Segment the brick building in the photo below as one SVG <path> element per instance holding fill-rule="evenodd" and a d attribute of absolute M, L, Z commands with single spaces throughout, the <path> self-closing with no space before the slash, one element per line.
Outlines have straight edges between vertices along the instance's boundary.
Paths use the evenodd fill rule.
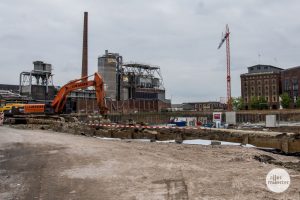
<path fill-rule="evenodd" d="M 288 93 L 292 101 L 290 106 L 293 107 L 295 106 L 295 102 L 297 98 L 298 98 L 300 93 L 299 89 L 300 73 L 300 66 L 299 66 L 291 68 L 287 69 L 286 69 L 281 72 L 282 91 L 282 93 Z"/>
<path fill-rule="evenodd" d="M 254 97 L 264 97 L 267 102 L 269 109 L 275 109 L 279 108 L 279 96 L 282 90 L 281 85 L 281 73 L 283 69 L 269 65 L 258 65 L 248 67 L 248 73 L 241 74 L 241 95 L 244 101 L 244 109 L 251 109 L 251 99 Z"/>

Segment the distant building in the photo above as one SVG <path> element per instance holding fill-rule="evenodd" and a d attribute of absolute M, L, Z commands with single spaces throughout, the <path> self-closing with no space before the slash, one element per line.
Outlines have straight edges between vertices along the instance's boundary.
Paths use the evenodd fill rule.
<path fill-rule="evenodd" d="M 221 111 L 226 110 L 226 104 L 220 102 L 214 101 L 211 101 L 207 102 L 194 102 L 184 103 L 182 104 L 183 110 L 190 111 L 198 111 L 202 112 L 209 111 Z"/>
<path fill-rule="evenodd" d="M 183 111 L 183 104 L 173 104 L 172 103 L 171 108 L 168 109 L 168 111 Z"/>
<path fill-rule="evenodd" d="M 14 85 L 4 84 L 0 84 L 0 90 L 4 90 L 9 91 L 15 93 L 19 93 L 19 85 Z"/>
<path fill-rule="evenodd" d="M 16 93 L 11 90 L 4 90 L 0 89 L 0 106 L 7 105 L 5 104 L 12 103 L 26 103 L 30 100 L 25 96 L 22 96 L 18 94 L 20 93 Z M 13 85 L 8 85 L 9 87 Z M 3 84 L 2 87 L 4 86 Z M 6 88 L 5 86 L 4 88 Z"/>
<path fill-rule="evenodd" d="M 299 89 L 300 77 L 300 66 L 299 66 L 291 68 L 287 69 L 286 69 L 281 72 L 282 92 L 282 93 L 286 93 L 289 94 L 289 95 L 292 100 L 290 107 L 295 107 L 296 98 L 297 100 L 298 98 L 300 93 Z"/>
<path fill-rule="evenodd" d="M 251 109 L 251 99 L 254 97 L 264 97 L 267 102 L 269 109 L 275 109 L 279 108 L 279 96 L 281 93 L 281 73 L 283 69 L 269 65 L 258 65 L 248 67 L 248 73 L 241 74 L 241 95 L 243 99 L 244 103 L 244 109 Z"/>

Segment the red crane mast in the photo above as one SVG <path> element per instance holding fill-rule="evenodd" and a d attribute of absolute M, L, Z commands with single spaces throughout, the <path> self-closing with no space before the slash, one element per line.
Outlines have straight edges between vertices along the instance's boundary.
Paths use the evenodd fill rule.
<path fill-rule="evenodd" d="M 227 74 L 226 78 L 227 82 L 227 110 L 230 111 L 232 110 L 232 106 L 231 89 L 231 83 L 230 60 L 230 42 L 229 40 L 230 36 L 229 27 L 227 23 L 226 27 L 225 34 L 222 34 L 222 38 L 220 43 L 218 47 L 219 50 L 225 41 L 226 41 L 226 51 L 227 69 Z"/>

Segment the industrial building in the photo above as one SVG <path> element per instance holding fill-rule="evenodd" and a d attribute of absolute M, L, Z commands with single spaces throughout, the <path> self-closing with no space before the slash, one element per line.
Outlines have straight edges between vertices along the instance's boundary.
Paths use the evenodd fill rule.
<path fill-rule="evenodd" d="M 163 80 L 158 66 L 154 66 L 138 63 L 131 62 L 123 64 L 123 58 L 117 53 L 109 53 L 107 49 L 104 55 L 98 58 L 98 72 L 103 76 L 105 84 L 106 92 L 106 97 L 111 98 L 114 102 L 115 100 L 140 99 L 157 99 L 165 101 L 165 90 L 163 84 Z"/>
<path fill-rule="evenodd" d="M 171 107 L 170 100 L 165 99 L 165 90 L 163 84 L 163 79 L 160 72 L 160 67 L 144 64 L 132 62 L 127 63 L 123 63 L 123 57 L 117 53 L 109 53 L 107 49 L 104 54 L 98 58 L 98 71 L 104 78 L 107 101 L 107 104 L 110 112 L 144 112 L 159 111 L 163 109 Z"/>
<path fill-rule="evenodd" d="M 241 74 L 241 92 L 242 98 L 244 102 L 244 109 L 251 109 L 251 98 L 256 97 L 264 97 L 267 102 L 269 109 L 278 109 L 280 104 L 279 100 L 279 96 L 281 93 L 281 73 L 284 69 L 269 65 L 262 65 L 260 64 L 258 65 L 248 67 L 248 73 Z"/>
<path fill-rule="evenodd" d="M 106 50 L 104 55 L 99 57 L 98 58 L 98 71 L 102 76 L 104 79 L 105 85 L 106 97 L 109 98 L 114 101 L 119 100 L 119 101 L 124 99 L 121 96 L 121 86 L 122 80 L 121 82 L 122 60 L 122 56 L 121 56 L 117 53 L 110 53 Z"/>
<path fill-rule="evenodd" d="M 42 61 L 35 61 L 33 62 L 34 66 L 34 69 L 30 71 L 24 71 L 20 73 L 19 82 L 19 91 L 20 95 L 23 95 L 37 101 L 52 101 L 56 93 L 56 89 L 53 85 L 53 81 L 52 66 L 53 65 L 45 63 Z"/>
<path fill-rule="evenodd" d="M 0 84 L 0 102 L 2 106 L 9 103 L 23 103 L 44 102 L 48 102 L 48 103 L 52 101 L 57 91 L 53 84 L 53 79 L 52 68 L 51 64 L 48 64 L 41 61 L 33 61 L 34 69 L 30 71 L 24 71 L 20 73 L 19 80 L 19 85 L 14 85 Z"/>

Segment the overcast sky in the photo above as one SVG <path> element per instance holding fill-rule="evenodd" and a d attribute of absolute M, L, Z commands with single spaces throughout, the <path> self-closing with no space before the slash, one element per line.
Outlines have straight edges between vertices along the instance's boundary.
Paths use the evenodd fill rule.
<path fill-rule="evenodd" d="M 300 65 L 300 11 L 300 0 L 245 0 L 241 1 L 235 0 L 220 1 L 214 0 L 109 0 L 17 0 L 1 0 L 0 5 L 0 83 L 4 84 L 18 84 L 20 72 L 33 70 L 33 60 L 41 60 L 51 64 L 54 68 L 54 85 L 62 85 L 70 80 L 80 77 L 81 71 L 83 12 L 89 11 L 89 75 L 97 70 L 97 57 L 104 54 L 106 48 L 111 52 L 120 53 L 125 61 L 136 61 L 160 66 L 168 96 L 175 103 L 181 102 L 217 100 L 226 96 L 226 63 L 225 44 L 219 51 L 217 48 L 226 24 L 229 24 L 231 34 L 232 96 L 240 96 L 240 74 L 247 72 L 247 67 L 260 63 L 286 68 Z"/>

